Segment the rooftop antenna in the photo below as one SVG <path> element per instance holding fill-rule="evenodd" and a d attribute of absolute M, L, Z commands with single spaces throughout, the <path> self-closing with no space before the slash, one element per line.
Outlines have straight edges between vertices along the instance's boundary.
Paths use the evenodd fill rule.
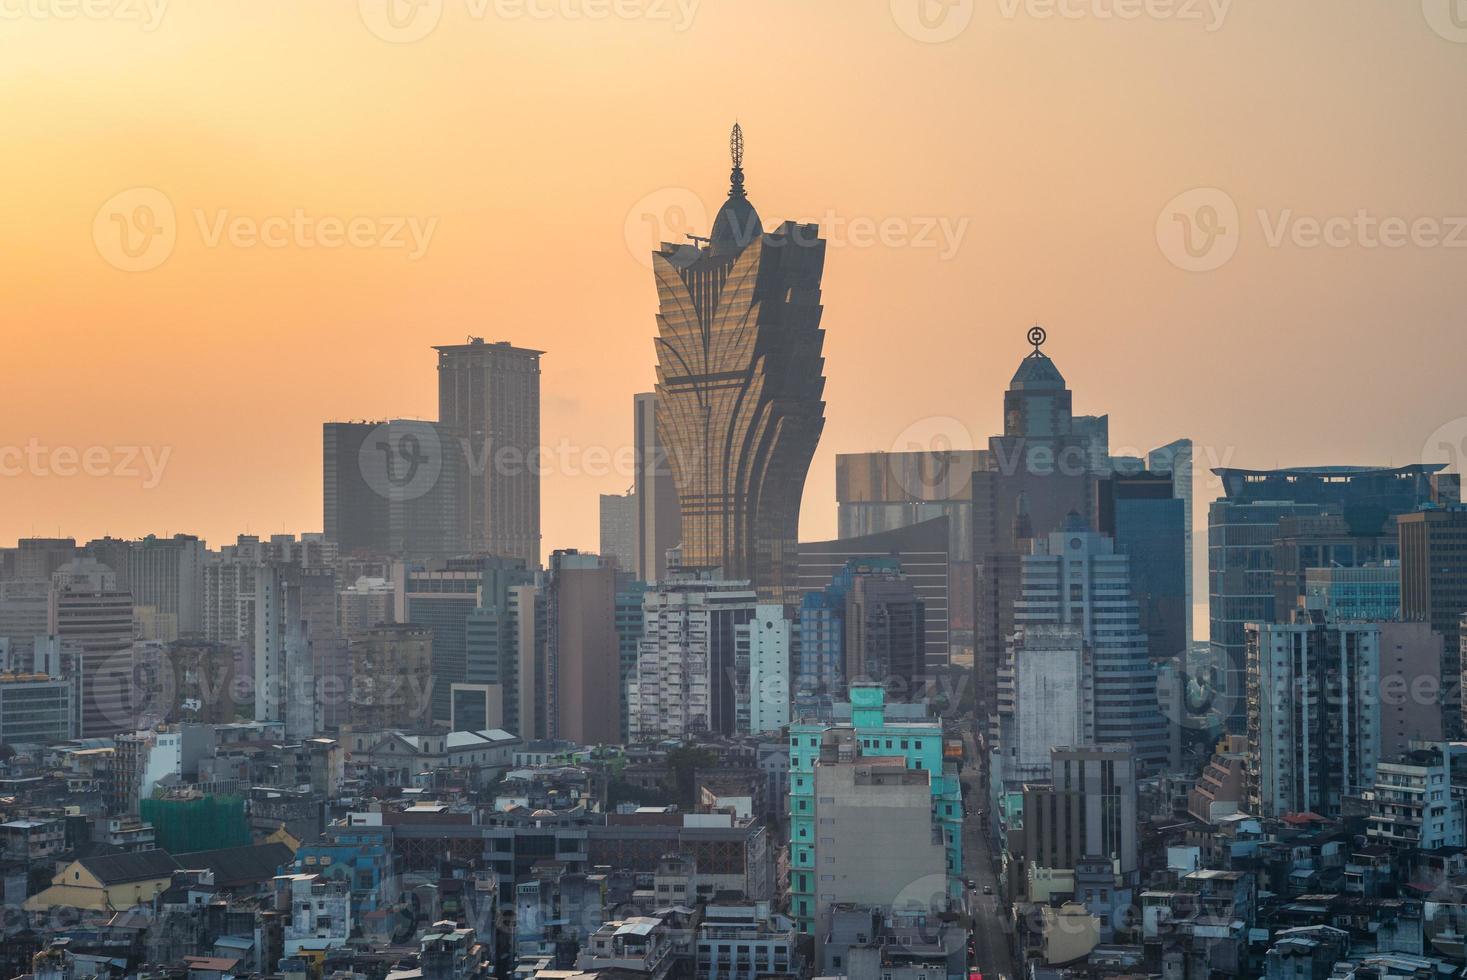
<path fill-rule="evenodd" d="M 730 197 L 745 197 L 744 178 L 742 167 L 744 151 L 744 138 L 740 124 L 736 121 L 731 130 L 729 145 L 732 167 Z"/>

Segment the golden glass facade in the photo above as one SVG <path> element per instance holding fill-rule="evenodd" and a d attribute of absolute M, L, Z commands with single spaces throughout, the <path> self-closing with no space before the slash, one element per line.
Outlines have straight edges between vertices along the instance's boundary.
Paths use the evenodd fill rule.
<path fill-rule="evenodd" d="M 816 226 L 787 222 L 771 233 L 759 232 L 758 217 L 744 195 L 741 170 L 736 159 L 730 196 L 715 221 L 712 237 L 688 245 L 666 244 L 652 257 L 659 295 L 657 351 L 657 416 L 682 510 L 682 565 L 723 569 L 725 579 L 752 581 L 762 602 L 797 603 L 797 528 L 804 481 L 824 424 L 823 371 L 820 287 L 826 246 Z"/>

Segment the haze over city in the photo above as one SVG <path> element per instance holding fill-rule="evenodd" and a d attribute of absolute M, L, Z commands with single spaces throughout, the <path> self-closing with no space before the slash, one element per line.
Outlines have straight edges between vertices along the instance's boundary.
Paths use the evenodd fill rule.
<path fill-rule="evenodd" d="M 1418 2 L 1251 3 L 1163 5 L 1173 16 L 1106 17 L 1109 4 L 954 4 L 955 37 L 937 44 L 903 31 L 916 13 L 899 3 L 763 2 L 629 5 L 634 16 L 538 15 L 446 2 L 421 40 L 385 41 L 371 2 L 167 4 L 153 23 L 142 4 L 68 16 L 16 4 L 0 35 L 0 100 L 11 147 L 0 164 L 6 349 L 0 382 L 7 445 L 145 447 L 169 453 L 160 479 L 35 476 L 27 465 L 6 481 L 0 535 L 197 532 L 208 539 L 320 527 L 319 422 L 327 418 L 434 417 L 431 346 L 482 335 L 544 350 L 543 443 L 574 449 L 543 481 L 544 524 L 556 545 L 596 546 L 595 494 L 624 491 L 629 474 L 581 475 L 585 447 L 628 447 L 630 393 L 651 388 L 655 300 L 646 259 L 657 237 L 680 238 L 679 209 L 695 201 L 709 219 L 724 193 L 726 127 L 737 117 L 747 129 L 749 188 L 765 220 L 818 220 L 832 243 L 825 276 L 828 421 L 805 488 L 804 537 L 834 534 L 834 453 L 891 448 L 923 419 L 959 419 L 978 445 L 1000 425 L 998 397 L 1030 323 L 1043 322 L 1081 411 L 1110 414 L 1114 443 L 1145 448 L 1188 433 L 1206 465 L 1415 462 L 1436 428 L 1463 415 L 1453 371 L 1464 351 L 1462 248 L 1269 245 L 1278 223 L 1367 213 L 1377 219 L 1467 216 L 1459 164 L 1467 137 L 1440 109 L 1467 81 L 1467 57 Z M 1173 197 L 1197 187 L 1222 189 L 1237 205 L 1242 230 L 1235 255 L 1214 272 L 1185 272 L 1158 248 L 1157 219 Z M 99 254 L 92 227 L 105 203 L 133 187 L 161 190 L 176 211 L 177 244 L 156 269 L 125 273 Z M 299 213 L 311 219 L 416 219 L 432 233 L 418 258 L 406 227 L 399 247 L 232 244 L 219 223 Z"/>
<path fill-rule="evenodd" d="M 1441 980 L 1467 978 L 1467 401 L 1467 181 L 1467 0 L 0 0 L 0 980 Z"/>

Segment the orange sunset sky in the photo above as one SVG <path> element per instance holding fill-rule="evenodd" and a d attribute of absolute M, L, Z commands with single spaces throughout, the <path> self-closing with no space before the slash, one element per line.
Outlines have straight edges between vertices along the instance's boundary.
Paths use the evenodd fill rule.
<path fill-rule="evenodd" d="M 1202 466 L 1414 462 L 1467 438 L 1463 314 L 1467 301 L 1467 125 L 1467 19 L 1453 20 L 1448 0 L 945 0 L 661 0 L 0 0 L 0 326 L 1 543 L 32 534 L 200 533 L 215 547 L 237 534 L 321 529 L 321 422 L 437 413 L 433 345 L 476 335 L 544 349 L 542 432 L 548 446 L 617 448 L 631 440 L 631 395 L 652 386 L 655 292 L 645 252 L 714 213 L 728 185 L 727 130 L 736 117 L 746 131 L 748 192 L 768 226 L 790 217 L 830 224 L 825 289 L 827 427 L 805 491 L 803 533 L 834 535 L 834 454 L 897 447 L 933 432 L 980 442 L 1001 425 L 1001 395 L 1037 319 L 1083 413 L 1110 413 L 1113 447 L 1145 448 L 1190 435 Z M 596 548 L 596 494 L 625 490 L 630 473 L 584 474 L 574 451 L 543 480 L 544 546 Z M 109 202 L 161 202 L 174 212 L 164 257 L 120 253 Z M 102 448 L 118 470 L 128 446 L 168 452 L 162 473 L 55 473 L 56 447 Z M 330 238 L 352 222 L 354 242 L 251 238 L 255 224 L 297 214 Z M 408 219 L 430 232 L 420 249 L 385 247 L 375 239 Z M 1179 252 L 1182 230 L 1219 239 L 1221 251 Z M 1371 220 L 1410 228 L 1391 248 L 1372 237 Z M 27 445 L 48 465 L 13 465 Z"/>

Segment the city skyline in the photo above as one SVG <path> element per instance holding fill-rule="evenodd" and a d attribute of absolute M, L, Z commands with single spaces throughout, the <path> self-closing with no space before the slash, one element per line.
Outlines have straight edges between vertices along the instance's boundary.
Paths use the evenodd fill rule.
<path fill-rule="evenodd" d="M 1001 389 L 1027 323 L 1040 320 L 1086 408 L 1112 414 L 1117 446 L 1152 447 L 1184 433 L 1198 445 L 1199 501 L 1217 496 L 1210 467 L 1415 463 L 1443 425 L 1458 446 L 1463 415 L 1450 396 L 1462 348 L 1460 252 L 1450 247 L 1312 247 L 1291 233 L 1269 244 L 1281 221 L 1367 213 L 1377 219 L 1467 214 L 1465 192 L 1449 175 L 1462 135 L 1434 125 L 1427 107 L 1460 84 L 1467 60 L 1414 4 L 1233 10 L 1215 32 L 1197 24 L 981 14 L 944 44 L 910 37 L 886 8 L 832 21 L 815 8 L 788 12 L 793 28 L 822 27 L 835 48 L 882 59 L 889 84 L 826 65 L 856 96 L 819 126 L 761 85 L 671 111 L 698 122 L 668 129 L 589 84 L 596 70 L 615 68 L 636 98 L 657 92 L 669 69 L 729 64 L 762 9 L 701 4 L 690 27 L 608 21 L 615 50 L 570 68 L 572 84 L 490 111 L 489 125 L 445 128 L 445 106 L 416 119 L 409 105 L 431 85 L 477 91 L 590 28 L 576 23 L 456 23 L 409 45 L 386 44 L 350 9 L 303 20 L 266 7 L 236 27 L 245 36 L 289 36 L 289 56 L 329 35 L 314 72 L 286 57 L 291 83 L 371 71 L 408 88 L 332 120 L 321 112 L 334 89 L 264 80 L 248 94 L 216 73 L 239 67 L 229 53 L 203 64 L 190 47 L 224 28 L 217 14 L 171 10 L 153 32 L 107 21 L 15 20 L 16 54 L 0 70 L 7 82 L 55 71 L 74 42 L 94 44 L 93 78 L 126 71 L 136 50 L 154 60 L 143 100 L 103 95 L 119 126 L 97 136 L 108 153 L 83 153 L 83 137 L 46 126 L 75 106 L 76 90 L 57 85 L 10 104 L 21 153 L 6 160 L 0 196 L 22 226 L 0 302 L 16 311 L 0 404 L 20 425 L 0 442 L 10 451 L 45 446 L 47 472 L 64 467 L 54 449 L 107 451 L 106 476 L 8 475 L 0 537 L 195 532 L 217 545 L 239 533 L 319 530 L 318 424 L 326 418 L 435 417 L 429 347 L 476 334 L 545 350 L 543 441 L 615 450 L 632 442 L 625 396 L 652 388 L 654 291 L 648 288 L 641 217 L 682 214 L 702 234 L 722 194 L 722 131 L 735 116 L 750 130 L 751 192 L 765 213 L 817 221 L 833 243 L 827 263 L 826 427 L 805 488 L 801 538 L 834 538 L 834 454 L 923 444 L 957 419 L 976 444 L 1001 424 L 988 393 Z M 433 224 L 428 251 L 245 246 L 210 237 L 221 216 L 256 219 L 299 211 L 318 218 L 364 215 Z M 1157 223 L 1172 198 L 1197 187 L 1222 189 L 1244 222 L 1236 255 L 1215 270 L 1187 272 L 1158 247 Z M 132 273 L 109 263 L 92 233 L 108 201 L 133 187 L 160 190 L 176 212 L 177 241 L 158 267 Z M 622 474 L 546 477 L 542 548 L 596 548 L 596 499 L 632 482 Z M 1195 105 L 1157 83 L 1177 73 L 1217 71 L 1240 57 L 1259 68 Z M 1307 118 L 1269 96 L 1299 74 L 1316 79 L 1319 110 Z M 485 161 L 473 182 L 437 183 L 438 165 L 422 150 Z M 206 89 L 229 110 L 259 104 L 238 126 L 199 123 Z M 1297 357 L 1349 384 L 1298 395 Z M 596 187 L 584 186 L 585 162 L 541 122 L 595 146 Z M 1378 62 L 1395 81 L 1389 93 L 1355 76 L 1348 65 Z M 907 357 L 885 357 L 881 339 L 897 328 L 917 344 Z M 1329 57 L 1292 42 L 1324 27 L 1335 41 Z M 875 376 L 901 395 L 897 411 L 866 396 Z M 760 42 L 772 57 L 798 51 L 795 31 Z M 1102 71 L 1121 81 L 1105 98 L 1088 92 L 1085 79 Z M 168 383 L 138 388 L 121 380 L 161 365 Z M 407 155 L 389 174 L 371 161 L 390 147 Z M 555 288 L 569 264 L 587 288 Z M 230 151 L 241 137 L 257 148 L 240 161 Z M 176 135 L 200 124 L 204 138 L 183 145 Z M 80 393 L 95 390 L 108 399 L 106 412 Z M 1353 397 L 1387 385 L 1392 399 Z M 894 221 L 888 246 L 872 230 Z M 105 46 L 122 35 L 141 47 Z M 441 61 L 430 80 L 413 73 Z M 1377 135 L 1388 111 L 1392 138 Z"/>

